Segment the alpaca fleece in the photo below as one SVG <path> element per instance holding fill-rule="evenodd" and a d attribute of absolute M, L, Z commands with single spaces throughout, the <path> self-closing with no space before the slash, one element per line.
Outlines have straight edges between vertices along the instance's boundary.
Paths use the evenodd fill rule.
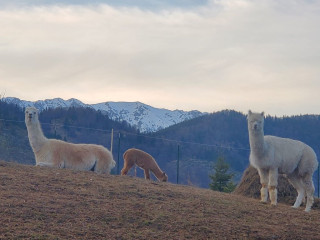
<path fill-rule="evenodd" d="M 248 117 L 248 126 L 250 146 L 250 164 L 257 169 L 260 177 L 260 181 L 262 186 L 261 191 L 261 201 L 266 203 L 269 194 L 272 206 L 277 204 L 277 196 L 278 174 L 281 173 L 286 175 L 289 181 L 297 191 L 298 195 L 293 207 L 298 208 L 301 204 L 303 200 L 307 197 L 307 201 L 305 211 L 310 211 L 314 201 L 313 195 L 315 190 L 312 178 L 314 172 L 318 166 L 317 156 L 311 147 L 302 142 L 286 138 L 282 138 L 274 136 L 264 136 L 264 113 L 253 113 L 249 110 Z"/>
<path fill-rule="evenodd" d="M 41 128 L 38 116 L 38 110 L 32 106 L 25 109 L 25 122 L 27 127 L 29 140 L 30 144 L 35 155 L 36 165 L 59 168 L 68 168 L 76 170 L 84 170 L 88 171 L 91 170 L 98 173 L 104 173 L 109 174 L 111 170 L 115 165 L 111 152 L 102 146 L 93 144 L 74 144 L 54 139 L 48 139 L 45 137 Z"/>
<path fill-rule="evenodd" d="M 168 179 L 166 173 L 162 171 L 158 165 L 153 157 L 149 154 L 141 150 L 133 148 L 131 148 L 126 151 L 123 156 L 124 162 L 124 166 L 122 170 L 121 171 L 121 175 L 127 175 L 128 171 L 136 164 L 136 165 L 144 170 L 144 174 L 146 179 L 150 180 L 150 171 L 154 174 L 159 181 L 167 181 Z"/>

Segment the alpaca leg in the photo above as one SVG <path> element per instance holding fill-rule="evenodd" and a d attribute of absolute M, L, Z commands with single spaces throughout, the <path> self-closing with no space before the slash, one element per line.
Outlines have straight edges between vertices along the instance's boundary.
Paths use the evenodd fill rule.
<path fill-rule="evenodd" d="M 150 173 L 149 169 L 144 169 L 145 179 L 150 180 Z"/>
<path fill-rule="evenodd" d="M 105 161 L 104 161 L 101 159 L 97 159 L 91 164 L 93 165 L 91 170 L 99 174 L 102 174 L 109 173 L 108 170 L 108 166 Z"/>
<path fill-rule="evenodd" d="M 134 166 L 134 163 L 132 162 L 133 163 L 129 162 L 129 164 L 126 160 L 124 163 L 124 166 L 122 170 L 121 171 L 121 175 L 127 175 L 129 170 Z"/>
<path fill-rule="evenodd" d="M 262 186 L 260 191 L 261 195 L 261 201 L 262 203 L 266 203 L 268 198 L 268 191 L 267 187 L 268 179 L 268 171 L 267 171 L 263 169 L 258 169 L 258 171 L 260 178 L 260 182 Z"/>
<path fill-rule="evenodd" d="M 278 169 L 270 169 L 269 172 L 269 185 L 268 183 L 269 188 L 269 192 L 271 203 L 271 205 L 277 205 L 277 194 L 278 176 Z"/>
<path fill-rule="evenodd" d="M 305 189 L 307 197 L 307 201 L 305 211 L 308 212 L 310 211 L 312 206 L 314 202 L 314 193 L 315 189 L 312 178 L 312 175 L 308 174 L 308 175 L 304 177 L 302 182 L 303 182 Z"/>
<path fill-rule="evenodd" d="M 289 181 L 297 191 L 298 193 L 298 195 L 294 204 L 292 207 L 295 208 L 299 208 L 302 202 L 305 198 L 305 190 L 302 181 L 302 179 L 297 176 L 295 172 L 294 174 L 288 176 L 288 179 Z"/>
<path fill-rule="evenodd" d="M 96 165 L 93 170 L 95 172 L 99 174 L 110 174 L 112 167 L 106 163 L 105 162 L 103 166 Z"/>
<path fill-rule="evenodd" d="M 56 167 L 53 163 L 43 162 L 39 162 L 35 164 L 37 165 L 35 166 L 48 167 Z"/>
<path fill-rule="evenodd" d="M 121 170 L 121 175 L 127 175 L 129 170 L 132 169 L 126 166 L 122 168 L 124 169 Z"/>
<path fill-rule="evenodd" d="M 271 206 L 272 205 L 276 206 L 277 204 L 277 190 L 276 186 L 269 186 L 269 193 L 271 202 Z"/>

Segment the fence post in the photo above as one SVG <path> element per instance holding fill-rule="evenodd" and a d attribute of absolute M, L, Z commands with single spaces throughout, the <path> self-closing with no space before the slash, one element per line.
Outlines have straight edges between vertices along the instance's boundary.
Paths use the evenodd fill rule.
<path fill-rule="evenodd" d="M 178 151 L 177 166 L 177 178 L 176 183 L 179 184 L 179 168 L 180 154 L 180 145 L 178 145 Z"/>
<path fill-rule="evenodd" d="M 111 142 L 110 151 L 112 155 L 113 147 L 113 132 L 114 134 L 113 129 L 112 127 L 111 134 Z"/>
<path fill-rule="evenodd" d="M 56 121 L 54 121 L 54 137 L 56 140 L 57 136 L 57 130 Z"/>
<path fill-rule="evenodd" d="M 318 164 L 318 199 L 320 195 L 319 182 L 320 184 L 320 174 L 319 169 L 320 171 L 320 167 Z"/>
<path fill-rule="evenodd" d="M 118 152 L 117 167 L 117 172 L 118 176 L 120 173 L 120 165 L 119 167 L 120 163 L 120 144 L 121 134 L 119 131 L 118 146 Z"/>

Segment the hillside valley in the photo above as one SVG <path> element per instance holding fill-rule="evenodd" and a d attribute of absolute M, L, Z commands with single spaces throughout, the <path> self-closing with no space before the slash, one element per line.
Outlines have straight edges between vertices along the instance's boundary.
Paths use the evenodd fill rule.
<path fill-rule="evenodd" d="M 100 175 L 90 172 L 78 172 L 65 169 L 56 169 L 17 164 L 0 161 L 0 239 L 115 239 L 119 240 L 132 239 L 248 239 L 320 239 L 319 230 L 319 224 L 320 214 L 319 209 L 314 209 L 309 213 L 305 213 L 302 208 L 293 210 L 288 204 L 280 204 L 276 207 L 259 203 L 257 199 L 231 194 L 221 193 L 189 186 L 155 182 L 126 176 Z"/>

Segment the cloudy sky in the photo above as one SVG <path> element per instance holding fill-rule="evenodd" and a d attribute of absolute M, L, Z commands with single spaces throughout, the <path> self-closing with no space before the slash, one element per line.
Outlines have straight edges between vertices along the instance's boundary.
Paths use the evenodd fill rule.
<path fill-rule="evenodd" d="M 170 109 L 197 110 L 210 112 L 228 109 L 246 112 L 250 109 L 254 111 L 264 111 L 268 114 L 280 116 L 298 114 L 320 114 L 320 0 L 136 0 L 95 0 L 91 1 L 77 0 L 0 0 L 0 94 L 9 97 L 16 97 L 26 100 L 35 100 L 59 97 L 66 99 L 76 98 L 86 103 L 96 103 L 108 101 L 138 101 L 157 107 Z"/>

